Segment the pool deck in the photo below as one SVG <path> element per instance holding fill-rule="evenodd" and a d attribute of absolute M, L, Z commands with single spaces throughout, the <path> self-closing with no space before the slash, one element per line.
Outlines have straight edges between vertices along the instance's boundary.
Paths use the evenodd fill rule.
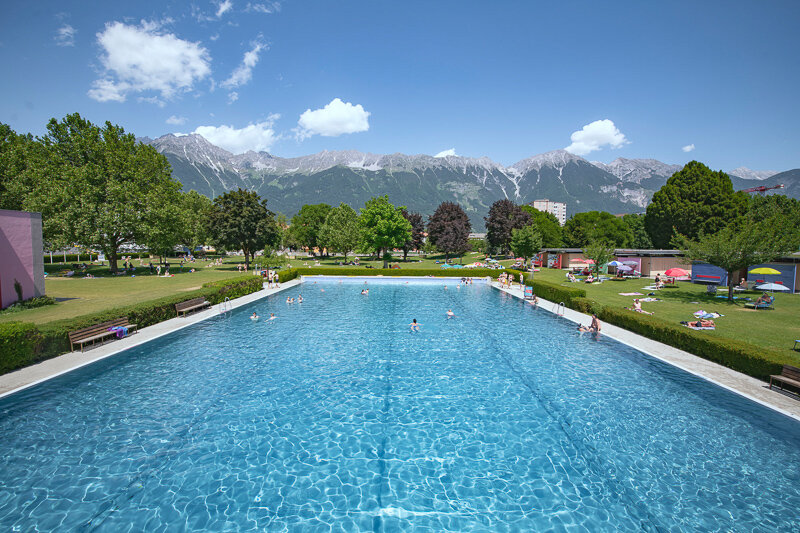
<path fill-rule="evenodd" d="M 137 333 L 121 339 L 89 349 L 83 352 L 77 351 L 64 354 L 0 376 L 0 398 L 73 370 L 114 355 L 125 350 L 145 343 L 162 336 L 197 323 L 219 314 L 219 305 L 214 305 L 205 310 L 183 317 L 167 320 L 142 329 Z M 300 280 L 292 280 L 282 284 L 279 288 L 265 289 L 230 301 L 231 309 L 243 306 L 275 293 L 300 285 Z"/>
<path fill-rule="evenodd" d="M 764 382 L 678 349 L 646 338 L 602 321 L 602 334 L 713 383 L 800 421 L 800 400 L 770 389 Z M 135 334 L 85 351 L 70 352 L 22 369 L 0 376 L 0 398 L 81 367 L 106 358 L 175 331 L 192 325 L 219 314 L 219 306 L 213 306 L 208 309 L 186 317 L 175 318 L 144 328 Z M 567 308 L 559 309 L 556 303 L 539 298 L 539 307 L 549 312 L 560 315 L 574 323 L 588 325 L 590 316 Z M 282 284 L 280 288 L 266 289 L 231 301 L 231 308 L 234 309 L 298 285 L 302 282 L 296 279 Z M 518 287 L 509 289 L 501 288 L 497 282 L 491 282 L 492 287 L 524 300 L 523 291 Z"/>
<path fill-rule="evenodd" d="M 800 421 L 800 400 L 770 389 L 766 383 L 718 364 L 670 346 L 641 336 L 613 325 L 601 321 L 601 334 L 645 353 L 756 402 Z M 589 325 L 592 316 L 567 308 L 559 308 L 558 304 L 539 298 L 539 308 L 558 315 L 577 324 Z M 492 287 L 524 300 L 523 291 L 515 284 L 516 288 L 501 288 L 497 282 L 493 282 Z"/>

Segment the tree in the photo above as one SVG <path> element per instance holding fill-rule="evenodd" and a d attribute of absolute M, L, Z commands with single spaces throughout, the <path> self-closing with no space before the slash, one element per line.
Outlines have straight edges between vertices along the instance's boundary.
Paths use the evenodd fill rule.
<path fill-rule="evenodd" d="M 633 239 L 632 231 L 622 219 L 604 211 L 589 211 L 573 215 L 566 223 L 564 227 L 564 239 L 567 246 L 578 248 L 582 248 L 594 241 L 604 241 L 610 245 L 622 248 L 629 246 Z"/>
<path fill-rule="evenodd" d="M 425 239 L 425 227 L 424 220 L 421 214 L 413 212 L 414 213 L 409 213 L 405 208 L 402 211 L 403 216 L 408 220 L 412 228 L 412 234 L 410 239 L 403 244 L 403 261 L 407 260 L 408 251 L 412 249 L 421 250 Z"/>
<path fill-rule="evenodd" d="M 182 221 L 179 242 L 187 246 L 192 254 L 197 247 L 207 244 L 209 239 L 208 230 L 208 219 L 213 208 L 213 202 L 205 196 L 193 190 L 181 195 L 181 199 Z"/>
<path fill-rule="evenodd" d="M 458 204 L 450 202 L 442 202 L 429 219 L 428 226 L 428 237 L 438 250 L 445 253 L 447 261 L 450 254 L 462 255 L 469 247 L 468 239 L 471 228 L 471 224 L 467 215 Z"/>
<path fill-rule="evenodd" d="M 522 205 L 520 208 L 531 215 L 531 220 L 535 225 L 542 238 L 542 246 L 545 248 L 557 248 L 563 246 L 563 229 L 555 215 L 551 213 L 539 210 L 529 205 Z"/>
<path fill-rule="evenodd" d="M 531 220 L 531 216 L 528 212 L 523 210 L 509 199 L 495 201 L 490 208 L 488 216 L 484 218 L 486 222 L 487 234 L 486 238 L 492 248 L 499 249 L 503 254 L 508 251 L 511 239 L 513 229 L 519 229 L 530 224 Z"/>
<path fill-rule="evenodd" d="M 672 175 L 664 186 L 654 194 L 645 214 L 645 227 L 654 245 L 659 248 L 668 248 L 674 235 L 680 234 L 693 240 L 701 235 L 710 235 L 720 230 L 746 210 L 748 200 L 745 193 L 735 193 L 730 178 L 722 171 L 714 172 L 700 162 L 691 161 L 681 170 Z"/>
<path fill-rule="evenodd" d="M 8 125 L 0 123 L 0 209 L 23 210 L 25 201 L 29 192 L 36 186 L 32 181 L 35 176 L 35 168 L 42 159 L 42 144 L 34 141 L 31 135 L 20 135 L 14 132 Z"/>
<path fill-rule="evenodd" d="M 313 205 L 307 204 L 302 206 L 298 214 L 292 217 L 290 228 L 294 241 L 302 247 L 308 247 L 312 252 L 314 248 L 321 248 L 319 241 L 319 233 L 328 215 L 332 209 L 330 205 L 322 203 Z"/>
<path fill-rule="evenodd" d="M 768 262 L 797 250 L 800 245 L 800 228 L 796 220 L 781 213 L 776 213 L 766 218 L 757 220 L 749 213 L 714 233 L 701 235 L 695 240 L 679 234 L 675 239 L 683 253 L 686 261 L 701 261 L 718 267 L 726 271 L 728 279 L 728 300 L 733 301 L 733 288 L 735 284 L 734 273 L 749 266 Z"/>
<path fill-rule="evenodd" d="M 586 259 L 590 259 L 594 261 L 593 269 L 596 275 L 599 275 L 600 269 L 615 258 L 615 251 L 613 247 L 609 246 L 606 242 L 597 240 L 588 244 L 582 251 L 583 254 Z"/>
<path fill-rule="evenodd" d="M 387 195 L 374 197 L 367 201 L 364 208 L 360 211 L 359 221 L 362 231 L 363 243 L 366 249 L 373 250 L 380 254 L 382 250 L 387 252 L 396 247 L 400 247 L 411 238 L 412 230 L 411 224 L 403 217 L 402 212 L 406 207 L 396 207 L 389 202 Z M 384 268 L 388 268 L 388 256 L 384 254 Z"/>
<path fill-rule="evenodd" d="M 257 193 L 240 189 L 215 197 L 209 218 L 208 227 L 209 234 L 216 245 L 234 249 L 241 249 L 245 256 L 245 264 L 248 268 L 250 260 L 256 251 L 268 245 L 275 246 L 279 240 L 279 231 L 272 212 L 266 208 L 267 200 L 262 200 Z"/>
<path fill-rule="evenodd" d="M 516 229 L 512 230 L 512 238 L 510 246 L 515 255 L 523 258 L 526 265 L 529 258 L 540 251 L 542 246 L 542 240 L 541 236 L 534 225 L 530 225 L 520 229 Z"/>
<path fill-rule="evenodd" d="M 622 218 L 631 230 L 633 237 L 630 246 L 635 249 L 653 249 L 653 244 L 645 228 L 644 219 L 644 215 L 638 214 L 625 214 Z"/>
<path fill-rule="evenodd" d="M 66 116 L 61 122 L 51 119 L 47 126 L 47 134 L 40 140 L 44 157 L 37 171 L 35 186 L 29 193 L 24 203 L 24 208 L 43 212 L 44 237 L 55 244 L 77 243 L 86 247 L 99 247 L 108 257 L 112 273 L 117 270 L 118 251 L 122 245 L 153 240 L 163 243 L 175 237 L 176 211 L 173 207 L 181 185 L 171 178 L 171 168 L 165 157 L 150 146 L 138 143 L 132 134 L 126 134 L 122 128 L 108 122 L 101 128 L 84 119 L 78 113 Z"/>
<path fill-rule="evenodd" d="M 327 247 L 328 250 L 343 254 L 346 262 L 348 252 L 355 250 L 359 243 L 361 238 L 361 230 L 358 220 L 358 214 L 348 205 L 344 203 L 340 203 L 338 207 L 331 209 L 327 216 L 324 224 L 321 228 L 319 234 L 319 241 L 321 245 Z"/>

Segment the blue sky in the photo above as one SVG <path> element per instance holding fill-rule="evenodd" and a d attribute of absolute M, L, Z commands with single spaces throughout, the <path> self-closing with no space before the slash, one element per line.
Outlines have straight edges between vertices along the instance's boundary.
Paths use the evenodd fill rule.
<path fill-rule="evenodd" d="M 0 65 L 5 75 L 0 88 L 0 119 L 17 131 L 42 135 L 47 121 L 76 111 L 98 124 L 108 120 L 139 136 L 200 132 L 229 150 L 263 149 L 285 158 L 327 150 L 353 149 L 377 153 L 435 154 L 452 149 L 460 156 L 487 156 L 505 165 L 545 151 L 567 147 L 590 160 L 610 161 L 617 157 L 652 158 L 674 164 L 696 159 L 726 171 L 739 166 L 780 171 L 800 167 L 800 117 L 797 25 L 800 20 L 800 2 L 672 1 L 465 2 L 303 1 L 224 0 L 189 2 L 5 2 L 0 23 Z"/>

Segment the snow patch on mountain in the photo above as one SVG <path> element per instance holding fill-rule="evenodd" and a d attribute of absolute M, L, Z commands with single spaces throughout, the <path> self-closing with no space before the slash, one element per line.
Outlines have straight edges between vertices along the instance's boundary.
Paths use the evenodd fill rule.
<path fill-rule="evenodd" d="M 752 170 L 746 167 L 739 167 L 728 172 L 729 175 L 733 175 L 745 179 L 750 179 L 763 180 L 769 178 L 778 173 L 777 171 L 769 170 Z"/>

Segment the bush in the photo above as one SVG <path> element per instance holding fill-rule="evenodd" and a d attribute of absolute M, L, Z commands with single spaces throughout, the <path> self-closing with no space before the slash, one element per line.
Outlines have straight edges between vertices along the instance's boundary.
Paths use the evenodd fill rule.
<path fill-rule="evenodd" d="M 428 276 L 439 277 L 468 277 L 472 278 L 491 277 L 496 279 L 503 270 L 481 269 L 384 269 L 377 268 L 371 269 L 360 267 L 302 267 L 279 272 L 281 283 L 299 275 L 357 276 L 412 277 L 424 277 Z M 291 272 L 295 273 L 289 278 Z M 508 270 L 507 272 L 516 272 Z"/>
<path fill-rule="evenodd" d="M 700 332 L 676 325 L 651 316 L 610 307 L 603 307 L 598 316 L 601 320 L 654 340 L 661 342 L 740 372 L 765 381 L 773 374 L 780 374 L 783 364 L 791 364 L 791 360 L 781 352 L 739 341 L 710 336 L 707 332 Z"/>
<path fill-rule="evenodd" d="M 218 304 L 226 298 L 234 299 L 261 290 L 263 286 L 263 278 L 249 275 L 248 277 L 207 283 L 200 289 L 154 300 L 107 310 L 75 318 L 56 321 L 37 327 L 32 324 L 15 322 L 9 323 L 0 323 L 0 373 L 5 373 L 24 366 L 68 352 L 70 348 L 68 337 L 69 332 L 125 316 L 140 329 L 176 317 L 175 304 L 196 297 L 205 297 L 211 304 Z"/>
<path fill-rule="evenodd" d="M 0 314 L 12 313 L 28 309 L 31 309 L 55 304 L 56 300 L 54 298 L 47 296 L 42 296 L 40 297 L 35 297 L 19 302 L 15 303 L 0 311 Z"/>
<path fill-rule="evenodd" d="M 98 256 L 96 253 L 88 254 L 89 253 L 75 254 L 66 254 L 66 261 L 64 258 L 64 254 L 57 253 L 53 253 L 51 262 L 51 258 L 49 252 L 44 252 L 44 260 L 45 264 L 68 263 L 75 263 L 96 261 Z M 136 254 L 129 254 L 135 257 Z"/>

